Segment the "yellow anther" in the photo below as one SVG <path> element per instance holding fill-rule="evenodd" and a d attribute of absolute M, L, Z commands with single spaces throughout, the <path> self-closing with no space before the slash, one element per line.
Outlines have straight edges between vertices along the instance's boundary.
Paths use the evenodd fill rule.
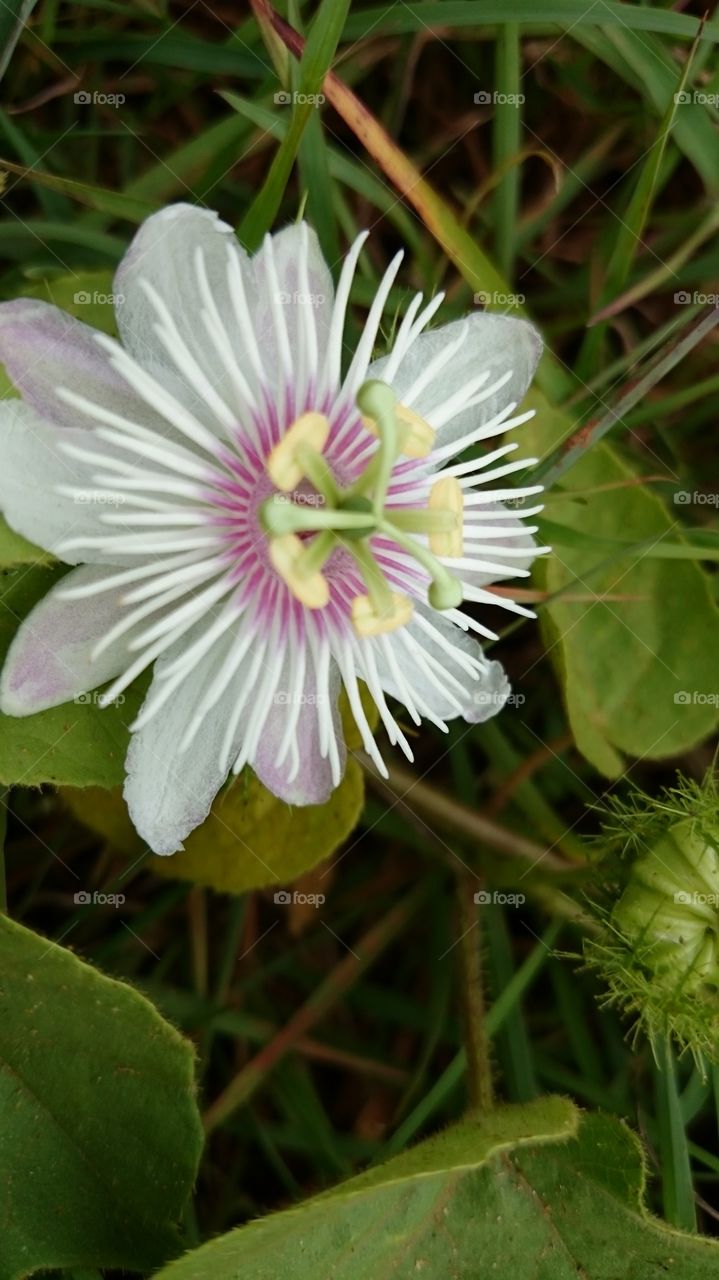
<path fill-rule="evenodd" d="M 419 415 L 413 410 L 398 402 L 394 409 L 395 416 L 405 429 L 402 435 L 401 450 L 402 455 L 412 458 L 419 458 L 427 456 L 432 450 L 434 446 L 436 433 L 432 427 Z M 375 436 L 379 435 L 376 421 L 372 418 L 362 414 L 362 423 L 369 432 Z"/>
<path fill-rule="evenodd" d="M 322 572 L 313 572 L 308 575 L 301 572 L 300 562 L 305 553 L 305 546 L 302 540 L 295 534 L 290 533 L 269 539 L 269 555 L 271 563 L 276 571 L 289 587 L 295 597 L 309 609 L 319 609 L 327 605 L 330 593 L 328 583 Z"/>
<path fill-rule="evenodd" d="M 355 631 L 361 636 L 375 636 L 393 631 L 409 622 L 413 613 L 413 603 L 407 596 L 397 593 L 392 593 L 390 607 L 380 611 L 368 595 L 361 595 L 353 598 L 351 610 L 352 621 Z"/>
<path fill-rule="evenodd" d="M 434 429 L 419 415 L 415 411 L 400 403 L 395 407 L 395 413 L 400 422 L 409 429 L 402 439 L 402 454 L 411 458 L 421 458 L 427 456 L 433 449 L 436 436 Z"/>
<path fill-rule="evenodd" d="M 305 477 L 305 472 L 296 455 L 299 446 L 306 445 L 320 454 L 324 448 L 330 432 L 330 425 L 326 415 L 313 411 L 304 413 L 292 423 L 282 438 L 269 454 L 266 465 L 267 471 L 274 484 L 282 491 L 289 492 L 296 488 Z"/>
<path fill-rule="evenodd" d="M 455 516 L 455 527 L 447 531 L 437 531 L 429 534 L 430 549 L 435 556 L 457 558 L 463 555 L 463 516 L 464 502 L 462 488 L 456 477 L 446 476 L 435 481 L 430 491 L 428 506 L 430 511 L 447 512 Z"/>

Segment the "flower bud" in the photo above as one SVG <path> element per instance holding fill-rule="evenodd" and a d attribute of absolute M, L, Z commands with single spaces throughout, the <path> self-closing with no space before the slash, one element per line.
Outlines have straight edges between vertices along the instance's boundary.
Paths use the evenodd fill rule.
<path fill-rule="evenodd" d="M 701 784 L 681 779 L 678 787 L 663 792 L 658 798 L 634 795 L 629 803 L 617 802 L 611 806 L 612 821 L 603 834 L 609 848 L 618 843 L 623 859 L 623 890 L 611 909 L 603 915 L 603 925 L 597 937 L 585 942 L 585 960 L 597 971 L 608 987 L 607 1003 L 613 1003 L 635 1018 L 635 1031 L 644 1030 L 653 1045 L 669 1035 L 694 1053 L 698 1063 L 719 1058 L 719 811 L 716 783 L 709 777 Z"/>

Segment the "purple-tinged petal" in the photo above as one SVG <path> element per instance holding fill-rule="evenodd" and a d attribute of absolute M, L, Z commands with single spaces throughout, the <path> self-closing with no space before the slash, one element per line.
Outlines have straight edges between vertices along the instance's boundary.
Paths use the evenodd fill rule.
<path fill-rule="evenodd" d="M 66 387 L 109 410 L 146 422 L 148 418 L 147 410 L 138 417 L 139 402 L 120 375 L 112 368 L 106 354 L 97 343 L 97 331 L 50 304 L 37 300 L 19 299 L 0 304 L 0 359 L 23 398 L 43 419 L 65 428 L 86 427 L 91 420 L 75 407 L 65 403 L 57 394 L 58 387 Z"/>
<path fill-rule="evenodd" d="M 323 757 L 320 746 L 319 716 L 325 716 L 331 723 L 339 753 L 339 776 L 344 773 L 346 751 L 337 704 L 340 690 L 339 668 L 331 662 L 327 691 L 319 691 L 311 664 L 300 689 L 292 687 L 291 662 L 286 658 L 274 702 L 265 723 L 257 750 L 251 764 L 263 785 L 276 796 L 290 804 L 301 806 L 323 804 L 329 799 L 339 779 L 334 780 L 329 755 Z M 294 732 L 299 768 L 293 777 L 293 755 L 291 750 L 285 754 L 282 763 L 278 763 L 289 718 L 297 707 L 298 713 Z"/>
<path fill-rule="evenodd" d="M 7 715 L 25 716 L 75 699 L 118 675 L 129 662 L 127 635 L 113 643 L 93 661 L 90 655 L 95 645 L 121 617 L 121 590 L 107 591 L 80 601 L 63 599 L 63 593 L 69 589 L 94 584 L 118 571 L 111 566 L 82 566 L 72 571 L 38 603 L 22 623 L 11 644 L 0 678 L 0 709 Z"/>

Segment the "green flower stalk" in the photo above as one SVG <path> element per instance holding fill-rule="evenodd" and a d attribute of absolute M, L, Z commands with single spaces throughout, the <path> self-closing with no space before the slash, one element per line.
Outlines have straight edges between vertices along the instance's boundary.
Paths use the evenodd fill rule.
<path fill-rule="evenodd" d="M 608 863 L 620 855 L 615 864 L 620 892 L 613 906 L 599 908 L 603 926 L 598 937 L 585 943 L 585 959 L 608 986 L 604 1004 L 614 1004 L 634 1019 L 633 1037 L 644 1032 L 653 1046 L 671 1036 L 700 1063 L 705 1059 L 719 1061 L 719 801 L 715 779 L 709 776 L 701 785 L 687 779 L 653 799 L 635 791 L 628 802 L 612 802 L 601 837 Z"/>

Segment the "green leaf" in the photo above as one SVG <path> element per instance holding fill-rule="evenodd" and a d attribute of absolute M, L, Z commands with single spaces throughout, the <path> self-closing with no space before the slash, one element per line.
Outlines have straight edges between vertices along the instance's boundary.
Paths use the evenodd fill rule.
<path fill-rule="evenodd" d="M 17 784 L 33 786 L 48 782 L 82 787 L 93 784 L 103 787 L 114 786 L 123 779 L 123 765 L 129 739 L 128 725 L 138 711 L 143 695 L 142 685 L 136 685 L 127 691 L 122 700 L 104 710 L 99 709 L 92 693 L 79 700 L 29 716 L 18 718 L 0 714 L 0 783 L 7 786 Z M 0 664 L 4 658 L 19 623 L 65 572 L 65 566 L 20 568 L 0 570 Z"/>
<path fill-rule="evenodd" d="M 81 271 L 70 274 L 44 278 L 37 283 L 24 285 L 21 296 L 36 298 L 51 303 L 87 324 L 113 336 L 117 333 L 113 300 L 113 271 L 103 269 L 94 271 Z"/>
<path fill-rule="evenodd" d="M 483 1119 L 470 1118 L 400 1156 L 290 1210 L 255 1221 L 188 1254 L 160 1272 L 157 1280 L 262 1280 L 289 1273 L 296 1280 L 332 1275 L 333 1280 L 367 1280 L 386 1275 L 405 1280 L 421 1275 L 429 1280 L 486 1275 L 501 1280 L 530 1275 L 544 1280 L 656 1280 L 657 1274 L 674 1274 L 678 1280 L 708 1280 L 716 1274 L 719 1248 L 715 1242 L 676 1233 L 648 1215 L 643 1204 L 644 1166 L 639 1142 L 621 1122 L 603 1117 L 581 1117 L 573 1104 L 563 1098 L 544 1098 L 521 1106 L 501 1107 Z"/>
<path fill-rule="evenodd" d="M 518 22 L 535 29 L 554 24 L 572 31 L 575 27 L 596 26 L 658 32 L 688 38 L 696 35 L 700 19 L 661 8 L 604 0 L 596 7 L 586 4 L 584 0 L 548 0 L 540 5 L 534 0 L 482 0 L 481 26 Z M 345 31 L 346 39 L 358 40 L 373 34 L 412 34 L 437 27 L 447 30 L 477 27 L 480 21 L 475 0 L 423 0 L 414 5 L 377 6 L 355 11 L 348 19 Z M 705 37 L 715 41 L 719 39 L 719 23 L 712 19 L 705 28 Z"/>
<path fill-rule="evenodd" d="M 21 34 L 35 6 L 36 0 L 5 0 L 0 11 L 0 78 L 4 75 Z"/>
<path fill-rule="evenodd" d="M 314 19 L 300 63 L 297 90 L 288 131 L 275 156 L 265 182 L 239 227 L 238 234 L 243 244 L 250 250 L 257 248 L 263 236 L 270 228 L 278 212 L 304 132 L 312 113 L 317 107 L 316 98 L 320 95 L 325 76 L 333 61 L 349 8 L 349 0 L 322 0 Z"/>
<path fill-rule="evenodd" d="M 185 849 L 168 858 L 154 858 L 151 869 L 164 878 L 186 880 L 226 893 L 241 894 L 255 888 L 289 883 L 330 855 L 353 830 L 361 813 L 364 797 L 363 774 L 358 764 L 350 759 L 344 779 L 325 805 L 293 808 L 269 793 L 248 769 L 217 796 L 207 820 L 184 841 Z M 80 791 L 66 789 L 64 794 L 76 816 L 132 858 L 147 849 L 133 828 L 120 791 L 109 792 L 92 788 Z"/>
<path fill-rule="evenodd" d="M 180 1249 L 178 1225 L 194 1181 L 203 1140 L 195 1099 L 193 1049 L 137 991 L 98 972 L 69 952 L 6 918 L 0 918 L 0 1220 L 2 1224 L 0 1280 L 19 1280 L 44 1268 L 91 1267 L 145 1270 L 162 1264 Z"/>
<path fill-rule="evenodd" d="M 655 1042 L 654 1048 L 659 1064 L 654 1069 L 659 1123 L 662 1167 L 663 1207 L 667 1219 L 675 1225 L 690 1231 L 696 1231 L 697 1224 L 691 1164 L 688 1148 L 686 1128 L 683 1118 L 678 1085 L 675 1059 L 671 1041 L 666 1038 Z"/>
<path fill-rule="evenodd" d="M 354 160 L 347 153 L 329 145 L 325 139 L 330 177 L 360 195 L 381 211 L 396 228 L 411 251 L 418 265 L 427 271 L 431 271 L 425 243 L 418 233 L 416 221 L 408 214 L 403 204 L 396 199 L 391 189 L 377 178 L 365 164 Z M 258 103 L 233 92 L 221 90 L 219 94 L 233 109 L 266 133 L 280 140 L 287 135 L 287 122 Z M 336 260 L 331 256 L 326 259 L 333 265 Z"/>
<path fill-rule="evenodd" d="M 325 804 L 294 808 L 273 796 L 249 772 L 220 794 L 205 822 L 186 839 L 184 850 L 167 859 L 159 859 L 154 868 L 158 874 L 211 887 L 222 892 L 241 894 L 251 889 L 291 882 L 331 855 L 356 826 L 363 806 L 364 784 L 362 771 L 357 762 L 349 759 L 344 779 Z"/>
<path fill-rule="evenodd" d="M 0 170 L 6 170 L 16 175 L 21 179 L 38 185 L 42 188 L 68 196 L 81 204 L 103 213 L 135 223 L 141 222 L 156 210 L 157 205 L 136 199 L 123 193 L 44 172 L 0 158 Z"/>
<path fill-rule="evenodd" d="M 36 546 L 10 528 L 4 518 L 0 514 L 0 568 L 21 565 L 49 564 L 53 559 L 52 554 Z"/>
<path fill-rule="evenodd" d="M 576 461 L 551 499 L 551 522 L 569 531 L 540 570 L 542 583 L 552 598 L 541 613 L 553 659 L 562 682 L 570 723 L 580 752 L 603 773 L 613 778 L 624 771 L 624 755 L 660 759 L 688 749 L 712 732 L 717 723 L 715 655 L 719 646 L 719 613 L 711 597 L 708 577 L 694 560 L 661 555 L 662 543 L 677 544 L 677 527 L 658 497 L 648 489 L 632 484 L 609 492 L 572 496 L 572 492 L 632 479 L 633 473 L 610 446 L 601 443 Z M 617 544 L 618 540 L 643 544 L 632 556 Z M 587 601 L 562 598 L 568 593 L 591 597 Z M 686 546 L 687 553 L 700 558 L 702 549 Z"/>
<path fill-rule="evenodd" d="M 479 1225 L 475 1193 L 489 1164 L 489 1179 L 493 1180 L 495 1158 L 524 1144 L 567 1139 L 577 1130 L 578 1112 L 572 1103 L 562 1098 L 545 1098 L 522 1106 L 501 1108 L 485 1119 L 469 1119 L 381 1165 L 369 1170 L 294 1209 L 266 1217 L 234 1231 L 189 1254 L 161 1272 L 157 1280 L 229 1280 L 240 1275 L 246 1280 L 267 1280 L 287 1273 L 297 1280 L 331 1276 L 336 1280 L 414 1276 L 445 1277 L 449 1274 L 470 1276 L 478 1255 L 487 1260 L 487 1274 L 496 1274 L 482 1248 L 477 1251 L 481 1231 L 492 1231 L 501 1250 L 512 1240 L 511 1232 L 497 1230 L 495 1216 Z M 452 1250 L 452 1266 L 448 1265 L 448 1248 Z"/>

